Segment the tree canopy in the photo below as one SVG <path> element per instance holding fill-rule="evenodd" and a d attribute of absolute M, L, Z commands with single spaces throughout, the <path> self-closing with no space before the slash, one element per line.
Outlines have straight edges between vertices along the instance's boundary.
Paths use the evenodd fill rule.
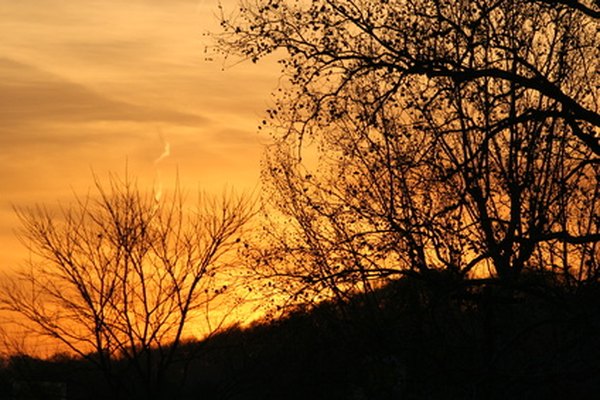
<path fill-rule="evenodd" d="M 302 287 L 326 288 L 341 296 L 347 291 L 368 289 L 374 281 L 404 274 L 443 271 L 458 277 L 493 276 L 509 283 L 526 270 L 552 273 L 553 278 L 567 284 L 598 279 L 599 200 L 600 64 L 600 26 L 598 4 L 588 2 L 526 0 L 466 1 L 409 0 L 387 1 L 271 1 L 243 2 L 239 12 L 222 18 L 225 33 L 220 36 L 222 50 L 255 61 L 279 49 L 285 81 L 269 114 L 268 126 L 275 141 L 266 158 L 265 177 L 271 188 L 271 204 L 288 220 L 288 226 L 272 234 L 274 247 L 258 253 L 262 270 L 277 276 L 290 276 Z"/>

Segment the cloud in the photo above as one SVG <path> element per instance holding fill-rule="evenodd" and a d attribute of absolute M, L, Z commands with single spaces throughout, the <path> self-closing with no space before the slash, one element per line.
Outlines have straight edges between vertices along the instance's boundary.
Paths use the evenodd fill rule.
<path fill-rule="evenodd" d="M 145 184 L 155 178 L 154 160 L 165 148 L 156 134 L 158 128 L 169 137 L 171 156 L 161 162 L 161 172 L 167 186 L 169 179 L 181 175 L 183 186 L 220 189 L 225 182 L 252 187 L 259 176 L 259 161 L 264 135 L 257 135 L 256 128 L 270 102 L 268 93 L 276 87 L 279 67 L 276 63 L 255 65 L 247 62 L 231 68 L 215 57 L 215 62 L 206 62 L 204 50 L 211 43 L 205 31 L 220 28 L 214 16 L 220 2 L 229 10 L 236 10 L 237 0 L 135 0 L 128 2 L 117 0 L 23 0 L 15 1 L 1 0 L 2 4 L 0 31 L 0 154 L 0 227 L 14 227 L 16 223 L 11 213 L 10 204 L 49 203 L 72 196 L 73 191 L 84 193 L 90 185 L 90 168 L 101 174 L 109 170 L 121 172 L 125 164 Z M 9 230 L 0 230 L 0 248 L 12 248 Z M 8 256 L 0 253 L 0 271 Z"/>
<path fill-rule="evenodd" d="M 206 123 L 208 119 L 198 115 L 162 108 L 147 107 L 112 99 L 86 87 L 46 72 L 35 67 L 4 58 L 0 58 L 0 76 L 5 77 L 0 83 L 0 118 L 5 128 L 9 125 L 19 126 L 51 122 L 125 121 L 142 122 L 160 122 L 178 125 L 193 126 Z"/>
<path fill-rule="evenodd" d="M 111 40 L 107 40 L 87 38 L 86 39 L 70 40 L 63 42 L 58 48 L 66 56 L 76 58 L 79 62 L 88 66 L 102 66 L 106 67 L 106 60 L 110 60 L 110 65 L 112 69 L 135 66 L 138 66 L 146 60 L 152 58 L 156 53 L 160 52 L 160 45 L 149 40 L 115 38 Z"/>

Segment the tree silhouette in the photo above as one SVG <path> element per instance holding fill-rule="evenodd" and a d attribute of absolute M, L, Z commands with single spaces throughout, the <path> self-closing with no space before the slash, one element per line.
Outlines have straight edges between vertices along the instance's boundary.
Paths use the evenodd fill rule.
<path fill-rule="evenodd" d="M 258 252 L 256 268 L 266 275 L 292 277 L 294 294 L 308 288 L 342 297 L 357 291 L 368 291 L 382 279 L 409 274 L 436 276 L 439 271 L 456 278 L 490 275 L 507 283 L 515 283 L 524 270 L 552 273 L 552 279 L 568 285 L 598 279 L 599 116 L 598 88 L 600 83 L 600 34 L 597 5 L 585 2 L 539 1 L 318 1 L 309 2 L 269 1 L 243 4 L 239 13 L 221 18 L 226 32 L 219 37 L 223 50 L 256 60 L 281 48 L 286 51 L 281 61 L 286 80 L 268 119 L 275 142 L 267 157 L 265 174 L 270 185 L 271 202 L 289 224 L 280 230 L 268 229 L 274 246 Z"/>
<path fill-rule="evenodd" d="M 247 198 L 226 193 L 220 198 L 202 195 L 193 209 L 186 205 L 179 189 L 159 200 L 151 193 L 142 193 L 128 176 L 123 180 L 112 175 L 107 186 L 95 178 L 96 193 L 80 198 L 57 214 L 44 207 L 17 210 L 22 223 L 21 238 L 36 257 L 4 293 L 2 300 L 4 306 L 24 318 L 27 327 L 42 335 L 60 341 L 72 351 L 100 368 L 118 394 L 160 398 L 163 394 L 167 372 L 174 363 L 188 322 L 206 312 L 211 302 L 224 291 L 223 282 L 218 283 L 218 274 L 230 263 L 244 225 L 252 215 L 252 206 Z"/>
<path fill-rule="evenodd" d="M 600 51 L 598 44 L 599 7 L 590 1 L 572 1 L 546 0 L 442 2 L 437 0 L 347 1 L 320 0 L 309 3 L 266 0 L 255 3 L 241 2 L 240 13 L 221 17 L 226 33 L 220 37 L 221 44 L 228 52 L 235 52 L 255 61 L 278 49 L 285 49 L 290 55 L 281 61 L 286 74 L 295 89 L 280 100 L 284 110 L 292 107 L 294 118 L 287 118 L 285 126 L 290 130 L 306 131 L 308 122 L 325 118 L 323 108 L 330 109 L 351 83 L 366 76 L 375 77 L 381 93 L 379 97 L 371 100 L 375 109 L 394 99 L 401 92 L 421 92 L 429 85 L 450 90 L 453 84 L 465 92 L 491 81 L 512 86 L 523 93 L 545 99 L 552 107 L 521 110 L 518 121 L 537 121 L 555 117 L 564 120 L 570 132 L 584 142 L 596 155 L 600 154 L 597 130 L 600 126 L 597 95 L 599 78 L 598 65 Z"/>

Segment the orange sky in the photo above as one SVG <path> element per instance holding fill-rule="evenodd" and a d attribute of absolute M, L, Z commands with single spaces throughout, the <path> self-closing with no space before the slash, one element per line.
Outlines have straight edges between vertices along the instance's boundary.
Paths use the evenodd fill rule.
<path fill-rule="evenodd" d="M 0 172 L 0 271 L 7 271 L 20 264 L 27 253 L 15 237 L 14 230 L 19 226 L 12 207 L 37 203 L 68 203 L 74 192 L 83 193 L 91 186 L 91 169 L 103 177 L 108 170 L 122 172 L 127 160 L 130 172 L 148 186 L 158 176 L 154 162 L 163 151 L 166 139 L 170 144 L 170 156 L 159 162 L 160 175 L 167 185 L 178 169 L 183 186 L 194 193 L 198 187 L 216 191 L 228 183 L 243 190 L 258 185 L 261 144 L 268 139 L 256 129 L 278 80 L 278 69 L 274 62 L 245 63 L 223 70 L 224 62 L 211 54 L 205 32 L 218 30 L 218 0 L 0 0 Z M 224 7 L 233 9 L 238 0 L 221 0 Z"/>

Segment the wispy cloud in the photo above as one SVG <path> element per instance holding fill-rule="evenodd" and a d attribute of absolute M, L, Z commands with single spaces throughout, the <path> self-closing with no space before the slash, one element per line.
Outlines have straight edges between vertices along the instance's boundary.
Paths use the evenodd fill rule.
<path fill-rule="evenodd" d="M 0 226 L 9 227 L 0 231 L 0 248 L 13 248 L 6 236 L 14 228 L 15 220 L 11 215 L 10 205 L 31 201 L 51 204 L 58 198 L 67 198 L 75 191 L 87 190 L 91 171 L 122 170 L 126 159 L 131 171 L 147 182 L 155 178 L 155 160 L 165 149 L 165 143 L 155 136 L 158 128 L 170 139 L 170 157 L 161 159 L 160 166 L 166 185 L 176 169 L 180 172 L 181 184 L 195 189 L 198 184 L 216 189 L 227 183 L 254 187 L 259 175 L 260 143 L 265 139 L 257 137 L 256 128 L 269 101 L 269 93 L 277 85 L 278 65 L 243 64 L 222 72 L 222 62 L 205 62 L 204 48 L 209 44 L 205 32 L 219 27 L 215 17 L 219 0 L 72 0 L 0 0 L 0 189 Z M 220 0 L 227 7 L 234 8 L 238 0 Z M 0 253 L 0 270 L 5 263 L 6 256 Z"/>
<path fill-rule="evenodd" d="M 197 115 L 170 110 L 166 107 L 161 109 L 137 105 L 113 99 L 90 89 L 82 85 L 71 82 L 32 66 L 23 64 L 12 60 L 0 58 L 0 75 L 11 79 L 0 81 L 0 120 L 4 126 L 12 125 L 16 126 L 36 124 L 52 121 L 66 121 L 73 122 L 105 120 L 112 121 L 161 122 L 184 125 L 199 125 L 207 122 L 207 118 Z"/>

